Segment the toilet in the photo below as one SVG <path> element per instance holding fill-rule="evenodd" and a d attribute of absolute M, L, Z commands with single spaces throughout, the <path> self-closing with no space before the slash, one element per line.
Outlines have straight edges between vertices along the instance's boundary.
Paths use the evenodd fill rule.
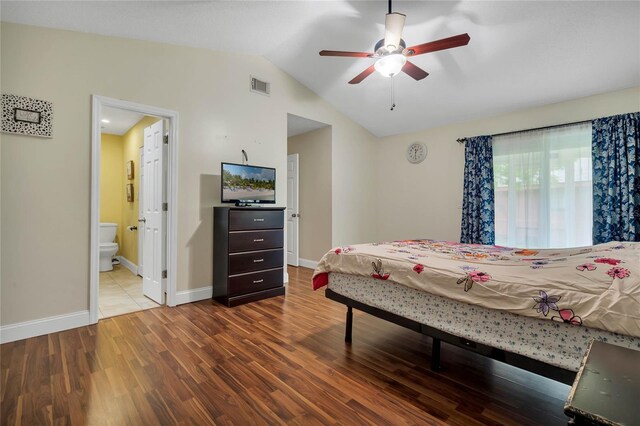
<path fill-rule="evenodd" d="M 113 270 L 112 261 L 113 256 L 118 252 L 118 244 L 114 242 L 118 225 L 117 223 L 100 223 L 100 264 L 99 268 L 100 272 L 110 271 Z"/>

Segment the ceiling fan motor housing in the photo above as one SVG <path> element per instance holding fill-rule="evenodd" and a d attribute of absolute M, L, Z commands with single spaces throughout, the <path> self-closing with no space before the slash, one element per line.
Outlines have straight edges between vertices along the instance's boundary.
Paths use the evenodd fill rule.
<path fill-rule="evenodd" d="M 405 48 L 406 48 L 406 44 L 404 40 L 400 39 L 399 47 L 393 51 L 389 51 L 384 45 L 384 43 L 385 39 L 380 39 L 376 44 L 374 48 L 375 55 L 378 56 L 384 56 L 390 54 L 398 53 L 402 53 Z"/>

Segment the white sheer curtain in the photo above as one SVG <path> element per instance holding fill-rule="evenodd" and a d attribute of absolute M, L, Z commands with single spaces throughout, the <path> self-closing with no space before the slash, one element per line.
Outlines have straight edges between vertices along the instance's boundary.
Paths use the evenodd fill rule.
<path fill-rule="evenodd" d="M 493 156 L 495 199 L 495 244 L 513 247 L 542 248 L 557 248 L 587 246 L 592 244 L 592 178 L 591 151 L 591 122 L 536 131 L 529 131 L 493 137 Z"/>

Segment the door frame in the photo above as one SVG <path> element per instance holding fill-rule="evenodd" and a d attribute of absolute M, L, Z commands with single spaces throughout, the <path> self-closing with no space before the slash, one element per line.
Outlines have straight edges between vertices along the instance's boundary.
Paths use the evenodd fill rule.
<path fill-rule="evenodd" d="M 89 306 L 90 324 L 98 323 L 99 309 L 98 301 L 99 291 L 99 254 L 100 192 L 101 131 L 101 115 L 103 107 L 111 107 L 158 117 L 169 120 L 169 139 L 167 169 L 167 200 L 168 204 L 167 219 L 167 290 L 166 305 L 172 307 L 176 305 L 177 257 L 177 231 L 178 167 L 178 132 L 179 116 L 177 111 L 166 109 L 98 95 L 92 95 L 91 176 L 90 241 L 90 261 Z"/>
<path fill-rule="evenodd" d="M 300 182 L 299 175 L 299 153 L 287 154 L 287 182 L 289 178 L 289 170 L 288 166 L 290 157 L 295 159 L 295 188 L 297 205 L 294 214 L 299 215 L 300 207 L 299 192 L 299 186 Z M 300 246 L 299 216 L 293 217 L 293 225 L 296 230 L 295 235 L 295 240 L 294 242 L 297 254 L 296 262 L 289 264 L 288 251 L 289 248 L 287 243 L 287 250 L 284 252 L 287 257 L 285 264 L 296 267 L 300 266 L 299 260 Z M 289 217 L 288 192 L 287 197 L 287 207 L 285 208 L 286 222 L 288 222 L 290 218 Z M 287 192 L 288 190 L 288 184 L 287 186 Z"/>

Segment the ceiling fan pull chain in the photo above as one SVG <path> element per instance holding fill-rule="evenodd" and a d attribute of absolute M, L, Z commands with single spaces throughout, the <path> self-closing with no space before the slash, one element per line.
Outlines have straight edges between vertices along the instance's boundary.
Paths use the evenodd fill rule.
<path fill-rule="evenodd" d="M 391 79 L 391 106 L 390 110 L 393 111 L 396 105 L 395 103 L 394 88 L 394 76 L 391 76 L 390 81 Z"/>

